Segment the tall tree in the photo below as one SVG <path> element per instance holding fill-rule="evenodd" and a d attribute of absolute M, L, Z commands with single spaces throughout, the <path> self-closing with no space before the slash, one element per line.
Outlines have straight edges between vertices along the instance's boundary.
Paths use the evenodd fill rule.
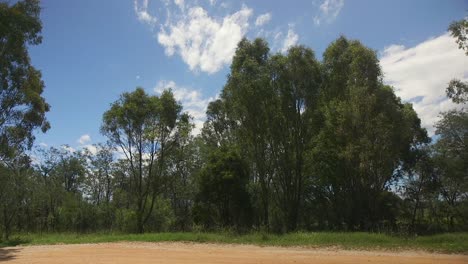
<path fill-rule="evenodd" d="M 301 46 L 290 48 L 286 56 L 279 54 L 272 57 L 270 63 L 272 82 L 272 89 L 276 95 L 276 109 L 269 132 L 271 136 L 271 145 L 276 171 L 272 180 L 278 204 L 281 209 L 282 221 L 286 231 L 296 230 L 302 205 L 306 172 L 305 173 L 306 159 L 306 152 L 317 132 L 316 122 L 315 118 L 318 105 L 318 98 L 321 85 L 321 78 L 320 65 L 315 58 L 313 51 Z"/>
<path fill-rule="evenodd" d="M 380 223 L 385 200 L 390 181 L 396 176 L 395 172 L 415 145 L 428 141 L 426 131 L 420 127 L 420 121 L 410 104 L 403 103 L 394 93 L 392 88 L 382 84 L 382 74 L 375 52 L 365 47 L 359 42 L 340 37 L 328 47 L 324 54 L 324 79 L 321 111 L 323 118 L 323 124 L 312 153 L 312 158 L 316 164 L 314 171 L 322 177 L 322 191 L 330 204 L 332 222 L 338 227 L 345 222 L 345 228 L 354 229 L 373 229 Z"/>
<path fill-rule="evenodd" d="M 101 129 L 102 133 L 108 137 L 111 143 L 120 148 L 130 166 L 132 192 L 136 208 L 137 232 L 142 233 L 146 222 L 152 213 L 159 186 L 166 164 L 166 152 L 173 147 L 174 138 L 178 135 L 178 122 L 187 122 L 188 118 L 182 118 L 181 105 L 177 103 L 171 91 L 165 91 L 159 96 L 149 96 L 142 88 L 138 88 L 133 92 L 127 92 L 122 94 L 119 100 L 113 103 L 108 111 L 104 113 L 103 122 Z"/>
<path fill-rule="evenodd" d="M 30 160 L 24 156 L 24 151 L 31 148 L 34 140 L 34 130 L 40 127 L 43 133 L 48 130 L 50 126 L 45 117 L 45 113 L 49 110 L 49 106 L 41 96 L 44 86 L 40 72 L 32 66 L 28 51 L 28 45 L 37 45 L 41 43 L 41 35 L 42 25 L 39 17 L 40 13 L 39 1 L 33 0 L 24 0 L 11 5 L 5 1 L 0 2 L 0 182 L 0 209 L 3 213 L 2 222 L 4 238 L 8 239 L 11 228 L 13 218 L 17 216 L 18 209 L 24 202 L 20 194 L 25 193 L 23 172 L 28 168 Z"/>
<path fill-rule="evenodd" d="M 16 155 L 31 147 L 34 140 L 33 129 L 40 128 L 44 132 L 48 130 L 50 126 L 44 114 L 49 111 L 49 106 L 41 96 L 44 86 L 40 72 L 32 66 L 27 47 L 40 44 L 42 39 L 41 34 L 42 25 L 39 17 L 40 11 L 39 0 L 24 0 L 11 5 L 5 2 L 0 2 L 0 160 L 5 160 Z"/>
<path fill-rule="evenodd" d="M 174 227 L 178 230 L 186 231 L 191 229 L 193 223 L 191 213 L 193 205 L 193 201 L 196 191 L 195 180 L 195 176 L 202 165 L 201 163 L 199 147 L 201 142 L 198 138 L 197 141 L 191 133 L 194 125 L 187 121 L 181 123 L 179 136 L 175 139 L 175 146 L 172 151 L 168 155 L 167 178 L 165 188 L 165 195 L 170 199 L 175 218 Z M 188 119 L 188 116 L 183 117 Z"/>
<path fill-rule="evenodd" d="M 257 191 L 258 197 L 260 201 L 258 218 L 261 225 L 269 227 L 269 216 L 271 192 L 271 182 L 273 174 L 271 144 L 268 129 L 271 125 L 272 115 L 274 114 L 273 105 L 271 101 L 274 96 L 274 93 L 270 84 L 270 77 L 268 68 L 269 58 L 269 49 L 267 43 L 261 39 L 256 39 L 253 43 L 244 38 L 238 45 L 231 67 L 231 71 L 228 77 L 228 80 L 221 94 L 221 98 L 225 106 L 223 110 L 227 113 L 229 120 L 233 120 L 237 127 L 235 131 L 236 139 L 235 144 L 240 145 L 244 155 L 249 156 L 248 160 L 252 175 L 252 181 Z"/>

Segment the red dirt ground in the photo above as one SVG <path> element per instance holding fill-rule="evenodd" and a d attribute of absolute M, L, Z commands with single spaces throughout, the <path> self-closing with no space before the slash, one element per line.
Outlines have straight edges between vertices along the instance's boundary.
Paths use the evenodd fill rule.
<path fill-rule="evenodd" d="M 468 263 L 468 255 L 450 255 L 411 251 L 403 252 L 371 251 L 356 251 L 331 249 L 292 248 L 270 247 L 262 247 L 250 245 L 229 245 L 182 243 L 146 243 L 122 242 L 116 243 L 66 245 L 26 246 L 0 248 L 0 262 L 11 263 L 35 263 L 39 264 L 74 263 L 134 263 L 138 264 L 155 263 L 242 263 L 246 264 L 253 263 L 293 263 L 297 264 L 304 263 L 324 264 L 341 263 L 410 263 L 414 264 L 443 263 L 464 264 Z"/>

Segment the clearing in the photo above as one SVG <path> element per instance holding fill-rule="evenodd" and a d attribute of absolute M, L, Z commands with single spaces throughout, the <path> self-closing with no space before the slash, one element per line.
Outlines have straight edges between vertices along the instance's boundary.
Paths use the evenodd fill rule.
<path fill-rule="evenodd" d="M 297 264 L 304 263 L 324 264 L 341 263 L 410 263 L 414 264 L 423 263 L 451 263 L 455 264 L 468 263 L 468 255 L 442 254 L 419 251 L 407 251 L 401 252 L 345 250 L 333 248 L 265 247 L 250 245 L 216 244 L 208 244 L 173 242 L 152 243 L 148 242 L 119 242 L 113 243 L 57 245 L 21 246 L 0 248 L 0 262 L 11 263 L 51 263 L 136 263 L 140 264 L 149 263 L 243 263 L 293 263 Z"/>

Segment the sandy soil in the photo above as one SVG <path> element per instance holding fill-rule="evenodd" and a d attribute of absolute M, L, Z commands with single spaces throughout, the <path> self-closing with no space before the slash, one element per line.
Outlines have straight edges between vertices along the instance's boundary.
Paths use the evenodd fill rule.
<path fill-rule="evenodd" d="M 0 262 L 9 263 L 81 263 L 134 263 L 138 264 L 145 263 L 268 263 L 293 263 L 297 264 L 304 263 L 324 264 L 339 263 L 410 263 L 414 264 L 423 263 L 468 263 L 468 255 L 453 255 L 435 254 L 420 252 L 397 252 L 354 251 L 331 249 L 289 248 L 263 247 L 247 245 L 228 245 L 181 243 L 143 243 L 124 242 L 117 243 L 33 246 L 0 248 Z"/>

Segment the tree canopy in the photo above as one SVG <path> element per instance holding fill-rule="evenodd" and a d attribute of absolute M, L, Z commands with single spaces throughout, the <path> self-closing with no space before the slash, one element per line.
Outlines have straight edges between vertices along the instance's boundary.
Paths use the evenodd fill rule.
<path fill-rule="evenodd" d="M 44 84 L 39 70 L 32 66 L 27 47 L 29 45 L 39 45 L 42 40 L 41 34 L 42 26 L 39 16 L 40 12 L 39 0 L 24 0 L 11 6 L 4 2 L 0 2 L 0 114 L 0 156 L 2 160 L 12 157 L 31 147 L 34 140 L 33 130 L 38 127 L 45 133 L 50 126 L 46 119 L 45 114 L 50 108 L 41 95 L 44 89 Z"/>

